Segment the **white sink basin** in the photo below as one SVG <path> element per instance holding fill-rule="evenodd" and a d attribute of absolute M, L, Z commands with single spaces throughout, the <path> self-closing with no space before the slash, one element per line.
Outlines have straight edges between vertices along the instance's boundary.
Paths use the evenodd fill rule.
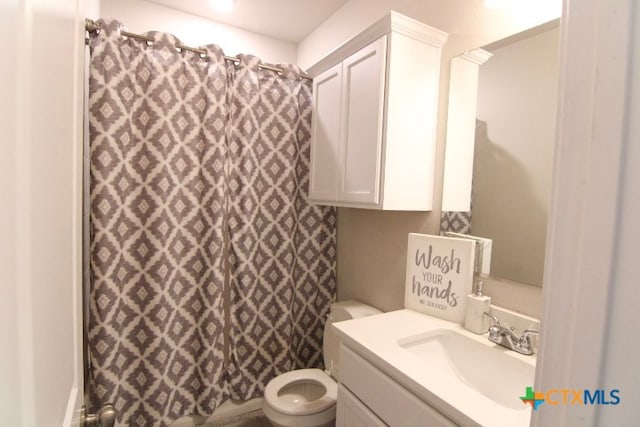
<path fill-rule="evenodd" d="M 523 409 L 523 405 L 516 397 L 522 395 L 527 386 L 532 386 L 534 378 L 534 367 L 505 353 L 509 350 L 500 347 L 488 346 L 483 342 L 479 342 L 452 329 L 436 329 L 427 333 L 415 335 L 397 340 L 400 347 L 417 356 L 430 368 L 448 371 L 452 377 L 460 381 L 500 405 L 516 410 Z"/>
<path fill-rule="evenodd" d="M 529 425 L 532 409 L 530 405 L 523 403 L 519 397 L 526 393 L 526 387 L 532 387 L 534 382 L 535 356 L 525 356 L 497 345 L 489 341 L 486 334 L 477 335 L 464 329 L 461 325 L 405 309 L 336 323 L 334 327 L 341 335 L 343 344 L 351 348 L 409 391 L 458 425 L 471 426 L 516 427 Z"/>

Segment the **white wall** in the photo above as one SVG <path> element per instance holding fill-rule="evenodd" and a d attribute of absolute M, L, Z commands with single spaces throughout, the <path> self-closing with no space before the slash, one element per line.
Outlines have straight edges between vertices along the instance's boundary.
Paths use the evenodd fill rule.
<path fill-rule="evenodd" d="M 0 338 L 3 344 L 2 362 L 0 368 L 0 411 L 6 415 L 5 420 L 11 425 L 20 425 L 22 415 L 20 397 L 20 365 L 18 317 L 18 294 L 19 290 L 17 264 L 18 233 L 16 229 L 17 217 L 16 201 L 18 189 L 16 183 L 17 168 L 15 163 L 18 145 L 17 108 L 17 92 L 19 67 L 9 65 L 17 60 L 19 47 L 18 43 L 1 43 L 0 48 L 0 55 L 2 62 L 0 69 L 0 105 L 0 124 L 3 130 L 2 147 L 3 154 L 0 158 L 0 197 L 3 207 L 0 211 L 0 235 L 3 242 L 0 246 L 0 269 L 2 276 L 0 288 Z M 12 8 L 3 2 L 0 7 L 0 36 L 3 40 L 13 39 L 18 32 L 17 21 L 19 11 L 17 7 Z"/>
<path fill-rule="evenodd" d="M 100 17 L 117 19 L 126 26 L 128 31 L 139 33 L 154 30 L 171 33 L 176 36 L 186 45 L 196 47 L 201 45 L 214 44 L 220 46 L 227 55 L 233 56 L 240 53 L 250 54 L 260 57 L 265 63 L 296 63 L 297 51 L 297 46 L 292 43 L 261 35 L 194 15 L 142 0 L 101 0 L 100 11 Z"/>
<path fill-rule="evenodd" d="M 0 424 L 10 426 L 40 426 L 69 425 L 69 413 L 83 399 L 80 348 L 80 250 L 81 156 L 82 54 L 84 44 L 81 0 L 33 0 L 2 3 L 0 15 L 0 37 L 11 42 L 0 47 L 2 61 L 0 81 L 0 127 L 3 132 L 0 160 L 0 192 L 1 196 L 0 223 L 0 269 L 2 276 L 0 290 L 0 341 L 2 345 L 0 364 Z"/>
<path fill-rule="evenodd" d="M 543 277 L 548 209 L 550 194 L 555 136 L 559 48 L 559 29 L 555 28 L 514 42 L 491 51 L 494 55 L 479 68 L 477 115 L 478 124 L 476 138 L 472 206 L 473 213 L 471 234 L 493 238 L 491 274 L 516 281 L 541 286 Z"/>
<path fill-rule="evenodd" d="M 403 307 L 407 237 L 408 232 L 438 233 L 439 229 L 445 136 L 449 78 L 449 60 L 467 50 L 476 48 L 556 18 L 560 15 L 561 0 L 524 0 L 516 2 L 506 2 L 505 8 L 493 10 L 485 9 L 483 0 L 350 0 L 304 40 L 298 47 L 298 64 L 306 69 L 345 41 L 354 36 L 392 9 L 449 33 L 449 38 L 443 49 L 441 73 L 436 155 L 434 208 L 432 212 L 377 212 L 365 210 L 340 208 L 338 216 L 338 299 L 356 298 L 386 311 Z M 518 295 L 517 286 L 507 283 L 493 289 L 488 285 L 485 292 L 489 295 L 509 287 L 510 292 L 500 299 L 504 306 L 536 316 L 540 316 L 539 305 L 533 313 L 525 303 L 532 290 L 527 287 L 524 295 Z M 533 289 L 535 293 L 540 294 L 540 289 Z"/>

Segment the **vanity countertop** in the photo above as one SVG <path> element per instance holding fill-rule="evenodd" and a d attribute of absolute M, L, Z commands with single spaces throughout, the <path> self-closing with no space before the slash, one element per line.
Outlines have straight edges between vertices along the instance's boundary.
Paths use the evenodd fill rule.
<path fill-rule="evenodd" d="M 518 399 L 527 392 L 524 387 L 518 393 L 511 388 L 508 395 L 501 397 L 509 402 L 513 393 L 513 406 L 505 406 L 488 397 L 471 384 L 467 383 L 463 375 L 454 375 L 450 366 L 444 367 L 433 366 L 432 361 L 426 360 L 408 351 L 400 345 L 409 337 L 420 336 L 434 331 L 455 332 L 481 345 L 491 349 L 487 354 L 495 354 L 500 361 L 495 367 L 477 366 L 477 370 L 498 370 L 505 361 L 524 366 L 531 373 L 530 384 L 524 385 L 533 387 L 533 374 L 535 367 L 535 356 L 525 356 L 492 343 L 487 338 L 487 334 L 477 335 L 466 330 L 461 325 L 406 309 L 335 323 L 344 343 L 363 356 L 389 376 L 456 423 L 461 425 L 504 426 L 514 427 L 530 425 L 531 407 Z M 495 383 L 496 393 L 500 392 L 500 377 L 496 374 Z M 507 358 L 512 358 L 525 364 L 513 361 Z"/>

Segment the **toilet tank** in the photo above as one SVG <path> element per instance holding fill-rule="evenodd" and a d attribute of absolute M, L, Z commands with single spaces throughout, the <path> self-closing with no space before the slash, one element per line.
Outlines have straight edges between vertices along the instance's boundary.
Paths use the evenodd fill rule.
<path fill-rule="evenodd" d="M 323 346 L 323 351 L 325 367 L 326 372 L 338 381 L 339 377 L 339 362 L 338 358 L 340 342 L 338 334 L 333 327 L 333 323 L 372 315 L 381 313 L 382 312 L 373 307 L 354 300 L 333 303 L 331 306 L 331 311 L 324 327 Z"/>

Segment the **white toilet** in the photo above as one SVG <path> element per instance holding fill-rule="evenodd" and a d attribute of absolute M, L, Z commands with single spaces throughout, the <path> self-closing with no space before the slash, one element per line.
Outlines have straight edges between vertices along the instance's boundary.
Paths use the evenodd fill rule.
<path fill-rule="evenodd" d="M 355 301 L 345 301 L 334 303 L 331 307 L 331 311 L 324 328 L 323 349 L 325 371 L 318 369 L 301 369 L 282 374 L 272 379 L 266 386 L 263 407 L 264 414 L 275 427 L 327 427 L 335 425 L 337 392 L 339 339 L 337 334 L 334 330 L 332 323 L 381 313 L 377 309 Z"/>

